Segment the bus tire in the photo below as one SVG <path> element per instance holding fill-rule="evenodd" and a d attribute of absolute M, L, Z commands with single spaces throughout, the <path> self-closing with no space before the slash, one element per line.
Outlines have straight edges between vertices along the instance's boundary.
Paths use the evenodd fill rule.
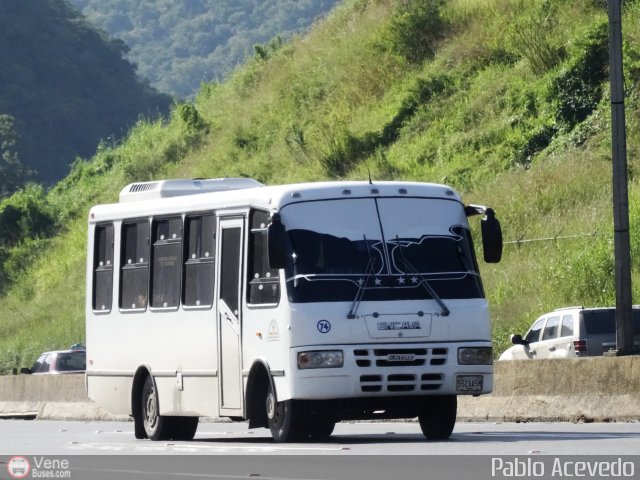
<path fill-rule="evenodd" d="M 335 427 L 335 421 L 327 419 L 325 420 L 316 419 L 308 422 L 307 425 L 306 431 L 311 441 L 327 440 L 331 435 Z"/>
<path fill-rule="evenodd" d="M 144 380 L 148 373 L 144 373 L 140 371 L 136 373 L 134 378 L 131 402 L 131 406 L 134 423 L 134 435 L 136 439 L 148 439 L 144 426 L 144 422 L 142 410 L 142 401 L 141 403 L 142 388 L 144 384 Z"/>
<path fill-rule="evenodd" d="M 147 376 L 142 389 L 141 402 L 141 408 L 144 427 L 147 437 L 153 441 L 169 439 L 171 434 L 171 423 L 170 418 L 159 415 L 159 407 L 157 390 L 154 382 L 151 376 Z"/>
<path fill-rule="evenodd" d="M 188 441 L 193 440 L 198 426 L 199 418 L 197 417 L 188 417 L 177 416 L 173 417 L 166 417 L 164 418 L 170 420 L 171 439 L 175 440 Z"/>
<path fill-rule="evenodd" d="M 291 442 L 301 440 L 302 436 L 301 428 L 302 424 L 299 412 L 299 407 L 294 400 L 286 400 L 281 402 L 277 402 L 273 386 L 270 384 L 267 391 L 265 403 L 267 420 L 273 440 L 277 443 Z"/>
<path fill-rule="evenodd" d="M 433 396 L 426 399 L 423 403 L 418 418 L 421 429 L 425 437 L 430 440 L 443 440 L 448 439 L 451 435 L 456 422 L 457 406 L 457 397 L 454 395 L 443 395 L 441 396 Z"/>
<path fill-rule="evenodd" d="M 136 439 L 144 439 L 148 438 L 144 427 L 144 422 L 142 418 L 138 416 L 134 416 L 134 435 Z"/>

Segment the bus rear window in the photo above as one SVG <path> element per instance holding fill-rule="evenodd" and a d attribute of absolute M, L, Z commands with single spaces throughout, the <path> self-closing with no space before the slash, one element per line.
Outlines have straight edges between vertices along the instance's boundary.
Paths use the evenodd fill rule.
<path fill-rule="evenodd" d="M 146 309 L 147 303 L 149 268 L 149 223 L 145 220 L 128 223 L 124 223 L 122 227 L 122 253 L 120 293 L 120 308 L 124 310 L 131 309 Z"/>
<path fill-rule="evenodd" d="M 95 230 L 93 274 L 92 305 L 93 310 L 97 312 L 109 312 L 112 307 L 113 281 L 113 271 L 114 229 L 112 224 L 106 225 L 98 225 Z"/>
<path fill-rule="evenodd" d="M 205 215 L 188 216 L 185 221 L 184 266 L 183 289 L 183 305 L 187 307 L 210 307 L 213 303 L 215 268 L 215 248 L 216 218 L 214 213 Z"/>
<path fill-rule="evenodd" d="M 180 298 L 182 235 L 182 217 L 177 217 L 153 220 L 152 269 L 150 290 L 151 308 L 174 308 L 178 306 Z"/>

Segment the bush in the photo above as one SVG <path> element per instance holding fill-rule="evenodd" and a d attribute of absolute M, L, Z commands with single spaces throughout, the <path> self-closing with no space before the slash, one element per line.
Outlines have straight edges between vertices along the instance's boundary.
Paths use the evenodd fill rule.
<path fill-rule="evenodd" d="M 575 56 L 553 81 L 549 100 L 555 102 L 557 110 L 556 121 L 566 126 L 567 130 L 571 130 L 575 125 L 584 120 L 596 109 L 602 97 L 602 83 L 607 79 L 608 55 L 608 28 L 606 23 L 599 23 L 588 32 L 583 40 L 578 43 L 578 52 Z"/>
<path fill-rule="evenodd" d="M 32 184 L 0 203 L 0 242 L 4 247 L 17 245 L 21 239 L 29 238 L 44 237 L 51 235 L 56 229 L 56 222 L 55 217 L 48 203 L 43 186 Z"/>
<path fill-rule="evenodd" d="M 513 52 L 528 61 L 533 72 L 538 75 L 542 75 L 556 66 L 566 53 L 561 45 L 556 45 L 553 39 L 553 33 L 557 27 L 558 6 L 550 0 L 543 0 L 536 5 L 524 10 L 524 14 L 515 17 L 507 30 L 506 39 L 507 50 Z"/>
<path fill-rule="evenodd" d="M 383 32 L 378 46 L 385 51 L 389 51 L 404 57 L 409 61 L 416 63 L 433 56 L 440 41 L 444 37 L 447 27 L 447 22 L 441 15 L 441 11 L 445 4 L 445 0 L 401 0 L 400 6 Z"/>
<path fill-rule="evenodd" d="M 206 131 L 207 127 L 206 123 L 199 113 L 195 105 L 187 103 L 179 105 L 176 110 L 177 115 L 184 124 L 188 132 L 192 134 L 197 134 Z"/>
<path fill-rule="evenodd" d="M 40 252 L 41 240 L 54 234 L 58 227 L 55 215 L 47 200 L 43 186 L 31 184 L 0 203 L 0 290 L 4 290 L 10 282 L 14 281 L 20 273 L 29 266 L 29 260 Z"/>
<path fill-rule="evenodd" d="M 47 238 L 30 238 L 26 237 L 18 245 L 11 249 L 9 254 L 4 260 L 2 266 L 3 274 L 7 282 L 15 282 L 23 272 L 29 269 L 30 267 L 39 256 L 46 246 L 50 244 L 51 240 Z"/>
<path fill-rule="evenodd" d="M 402 98 L 392 110 L 393 114 L 389 120 L 377 131 L 366 132 L 357 137 L 343 127 L 342 131 L 335 129 L 339 133 L 333 138 L 332 151 L 322 158 L 321 162 L 327 175 L 333 178 L 342 178 L 362 160 L 391 145 L 398 140 L 402 129 L 411 119 L 418 110 L 434 98 L 445 93 L 451 86 L 451 79 L 444 75 L 426 78 L 417 78 L 410 82 Z"/>

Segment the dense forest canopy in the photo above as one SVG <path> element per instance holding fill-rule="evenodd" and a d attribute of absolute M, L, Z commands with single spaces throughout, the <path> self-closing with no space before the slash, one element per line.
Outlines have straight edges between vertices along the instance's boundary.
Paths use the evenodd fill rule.
<path fill-rule="evenodd" d="M 142 117 L 154 117 L 168 112 L 171 100 L 168 96 L 159 94 L 146 84 L 140 82 L 131 63 L 122 58 L 127 49 L 122 41 L 108 39 L 83 18 L 79 12 L 64 0 L 1 0 L 0 5 L 0 57 L 3 62 L 0 74 L 0 196 L 9 193 L 29 179 L 51 184 L 65 176 L 75 158 L 93 156 L 100 141 L 115 141 Z"/>
<path fill-rule="evenodd" d="M 277 35 L 286 38 L 306 28 L 335 5 L 338 0 L 180 0 L 176 1 L 156 0 L 70 0 L 89 20 L 108 32 L 110 36 L 123 40 L 130 49 L 127 58 L 136 64 L 140 75 L 161 91 L 185 98 L 192 96 L 203 82 L 220 81 L 251 54 L 253 45 L 266 43 Z"/>

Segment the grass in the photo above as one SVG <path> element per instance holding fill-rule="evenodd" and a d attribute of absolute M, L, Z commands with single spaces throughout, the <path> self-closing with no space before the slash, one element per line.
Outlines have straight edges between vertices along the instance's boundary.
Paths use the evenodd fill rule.
<path fill-rule="evenodd" d="M 94 159 L 76 161 L 70 175 L 47 194 L 46 201 L 56 214 L 58 236 L 23 241 L 9 252 L 14 263 L 20 251 L 33 246 L 35 262 L 6 287 L 0 301 L 0 371 L 30 364 L 40 350 L 64 347 L 83 340 L 85 223 L 87 208 L 96 203 L 116 201 L 120 188 L 132 181 L 158 178 L 248 176 L 269 184 L 338 178 L 353 179 L 398 179 L 443 182 L 458 188 L 466 202 L 489 204 L 497 210 L 507 242 L 501 264 L 480 264 L 492 314 L 496 354 L 507 347 L 509 333 L 523 333 L 535 318 L 546 311 L 566 305 L 606 306 L 614 303 L 608 84 L 602 59 L 606 10 L 598 0 L 347 0 L 308 34 L 272 49 L 238 69 L 227 83 L 204 85 L 193 104 L 176 105 L 166 121 L 140 121 L 121 145 L 101 145 Z M 624 13 L 628 138 L 633 259 L 640 255 L 640 87 L 640 1 L 627 1 Z M 633 263 L 634 297 L 640 293 L 640 269 Z M 516 242 L 559 237 L 553 241 Z"/>

